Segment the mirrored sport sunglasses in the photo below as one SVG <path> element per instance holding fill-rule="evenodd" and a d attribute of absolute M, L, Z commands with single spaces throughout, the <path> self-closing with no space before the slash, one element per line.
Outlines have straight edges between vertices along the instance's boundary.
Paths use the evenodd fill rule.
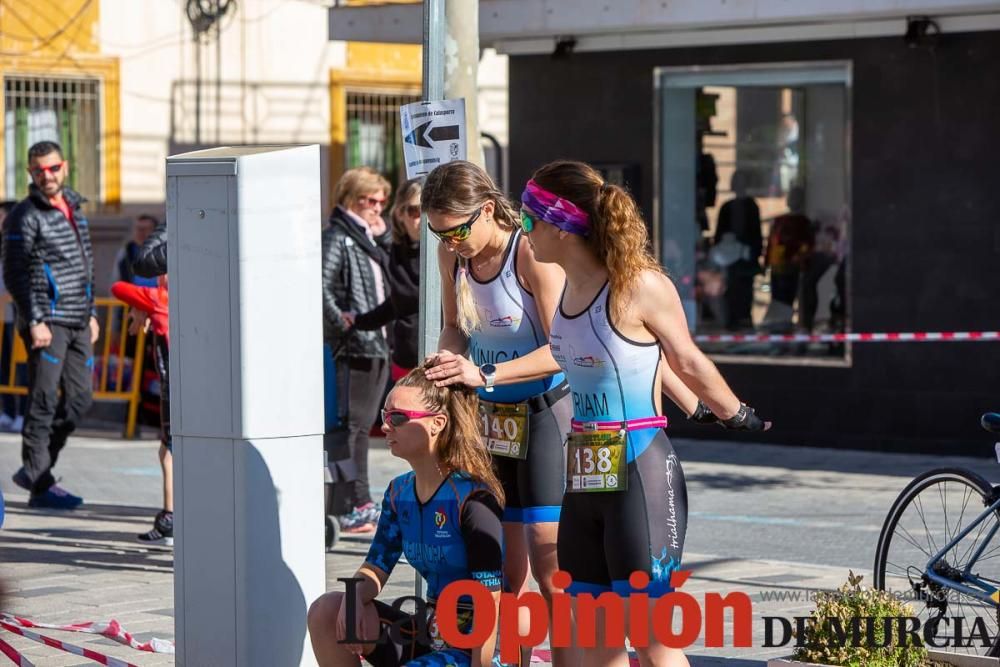
<path fill-rule="evenodd" d="M 397 428 L 409 422 L 410 420 L 439 415 L 441 412 L 434 412 L 414 411 L 399 409 L 387 410 L 382 408 L 381 413 L 382 423 L 387 424 L 395 428 Z"/>
<path fill-rule="evenodd" d="M 462 242 L 469 238 L 471 234 L 471 227 L 480 217 L 482 210 L 482 206 L 474 212 L 474 214 L 467 221 L 450 229 L 442 231 L 437 231 L 429 227 L 427 228 L 443 242 Z"/>
<path fill-rule="evenodd" d="M 523 209 L 520 212 L 520 222 L 522 230 L 526 234 L 531 233 L 535 227 L 536 223 L 536 218 Z"/>

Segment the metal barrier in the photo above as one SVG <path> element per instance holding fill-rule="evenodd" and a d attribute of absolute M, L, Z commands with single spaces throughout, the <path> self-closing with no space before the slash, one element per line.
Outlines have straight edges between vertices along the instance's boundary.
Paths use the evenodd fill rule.
<path fill-rule="evenodd" d="M 134 352 L 131 356 L 126 353 L 129 335 L 127 329 L 129 306 L 111 297 L 97 297 L 95 301 L 101 326 L 100 336 L 93 348 L 93 396 L 95 401 L 124 401 L 128 403 L 128 409 L 124 435 L 127 439 L 134 437 L 137 423 L 145 345 L 145 332 L 141 330 L 135 340 Z M 0 380 L 0 395 L 28 395 L 27 385 L 18 382 L 18 366 L 27 363 L 28 352 L 20 335 L 13 330 L 10 348 L 11 358 L 8 371 Z M 5 312 L 11 302 L 10 295 L 4 295 L 0 300 L 0 313 Z M 0 316 L 0 342 L 9 334 L 4 329 L 10 325 Z M 111 346 L 117 338 L 117 346 Z"/>

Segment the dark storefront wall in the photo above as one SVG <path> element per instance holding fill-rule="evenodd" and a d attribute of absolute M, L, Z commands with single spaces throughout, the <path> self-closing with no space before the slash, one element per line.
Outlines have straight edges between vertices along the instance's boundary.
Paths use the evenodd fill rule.
<path fill-rule="evenodd" d="M 569 158 L 602 163 L 639 163 L 639 199 L 648 220 L 652 220 L 654 185 L 654 67 L 841 60 L 852 62 L 852 226 L 849 305 L 853 331 L 995 330 L 1000 323 L 1000 31 L 945 35 L 936 50 L 908 49 L 900 38 L 572 54 L 558 61 L 548 56 L 517 56 L 510 58 L 510 170 L 512 190 L 525 182 L 534 168 L 552 159 Z M 988 435 L 977 427 L 981 412 L 1000 409 L 1000 343 L 854 344 L 851 368 L 738 364 L 719 364 L 734 391 L 775 422 L 775 429 L 758 440 L 795 444 L 988 456 L 992 449 Z M 715 428 L 689 426 L 671 405 L 671 434 L 695 437 L 719 437 Z"/>

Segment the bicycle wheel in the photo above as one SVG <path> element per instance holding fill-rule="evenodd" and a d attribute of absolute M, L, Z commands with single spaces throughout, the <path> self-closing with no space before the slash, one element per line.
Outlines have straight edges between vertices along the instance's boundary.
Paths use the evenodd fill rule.
<path fill-rule="evenodd" d="M 942 650 L 981 656 L 1000 656 L 1000 607 L 931 581 L 925 574 L 927 562 L 942 549 L 989 506 L 993 493 L 992 485 L 979 475 L 963 469 L 937 469 L 918 476 L 901 492 L 889 512 L 880 535 L 875 557 L 874 582 L 876 588 L 890 591 L 909 603 L 921 621 L 921 627 L 934 618 L 948 618 L 947 623 L 939 623 L 937 642 L 950 644 Z M 996 512 L 989 515 L 968 535 L 951 547 L 935 568 L 936 572 L 956 582 L 961 581 L 961 573 L 1000 520 L 1000 515 Z M 997 534 L 972 566 L 971 573 L 995 587 L 1000 586 L 1000 534 Z M 988 636 L 985 647 L 978 637 L 973 641 L 968 638 L 975 628 L 984 628 Z M 962 617 L 961 637 L 956 638 L 957 628 L 956 617 Z"/>

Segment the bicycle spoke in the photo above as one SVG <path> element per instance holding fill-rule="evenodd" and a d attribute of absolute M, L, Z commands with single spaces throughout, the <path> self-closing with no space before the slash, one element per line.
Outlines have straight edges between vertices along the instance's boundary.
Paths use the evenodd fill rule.
<path fill-rule="evenodd" d="M 923 504 L 919 496 L 915 496 L 915 501 L 919 506 L 918 511 L 926 533 L 928 541 L 928 547 L 931 551 L 931 553 L 937 553 L 938 551 L 929 527 L 928 527 L 925 514 L 923 510 Z"/>
<path fill-rule="evenodd" d="M 938 494 L 941 500 L 942 507 L 944 518 L 944 530 L 946 538 L 945 544 L 951 542 L 951 537 L 949 533 L 949 529 L 947 505 L 946 498 L 948 483 L 946 480 L 944 483 L 938 486 Z"/>
<path fill-rule="evenodd" d="M 997 552 L 1000 552 L 1000 544 L 999 544 L 989 549 L 984 551 L 980 558 L 981 559 L 984 557 Z M 1000 532 L 995 533 L 995 537 L 1000 536 Z"/>
<path fill-rule="evenodd" d="M 998 553 L 995 555 L 989 555 L 999 551 L 1000 551 L 1000 547 L 995 547 L 987 552 L 985 552 L 975 559 L 974 563 L 976 564 L 980 563 L 981 561 L 990 560 L 997 557 L 1000 553 Z M 970 561 L 969 565 L 971 566 L 973 562 Z"/>
<path fill-rule="evenodd" d="M 920 550 L 929 558 L 932 554 L 928 551 L 923 548 L 912 536 L 906 528 L 897 524 L 897 529 L 901 530 L 906 535 L 900 535 L 909 542 L 915 547 Z"/>
<path fill-rule="evenodd" d="M 946 543 L 950 543 L 962 530 L 962 521 L 964 513 L 969 501 L 973 495 L 973 491 L 970 487 L 963 485 L 965 493 L 964 493 L 962 510 L 958 520 L 956 523 L 954 531 L 949 531 L 949 527 L 947 507 L 947 502 L 943 499 L 943 504 L 945 519 L 945 530 L 947 537 Z M 947 481 L 941 486 L 947 487 Z"/>
<path fill-rule="evenodd" d="M 886 565 L 888 566 L 890 565 L 897 569 L 900 574 L 905 577 L 908 573 L 908 569 L 887 560 Z"/>
<path fill-rule="evenodd" d="M 961 567 L 960 563 L 964 563 L 966 558 L 970 553 L 974 553 L 975 548 L 978 544 L 979 539 L 982 535 L 985 528 L 985 524 L 981 523 L 975 539 L 973 543 L 965 552 L 960 560 L 954 564 L 956 568 L 957 567 Z"/>
<path fill-rule="evenodd" d="M 1000 557 L 1000 546 L 996 546 L 998 547 L 994 547 L 988 551 L 984 551 L 977 560 L 978 561 L 988 560 L 992 558 Z"/>
<path fill-rule="evenodd" d="M 960 532 L 964 517 L 965 512 L 967 508 L 969 500 L 974 496 L 970 489 L 967 488 L 968 493 L 967 493 L 963 503 L 962 509 L 956 526 L 956 531 L 952 534 L 951 539 Z"/>

